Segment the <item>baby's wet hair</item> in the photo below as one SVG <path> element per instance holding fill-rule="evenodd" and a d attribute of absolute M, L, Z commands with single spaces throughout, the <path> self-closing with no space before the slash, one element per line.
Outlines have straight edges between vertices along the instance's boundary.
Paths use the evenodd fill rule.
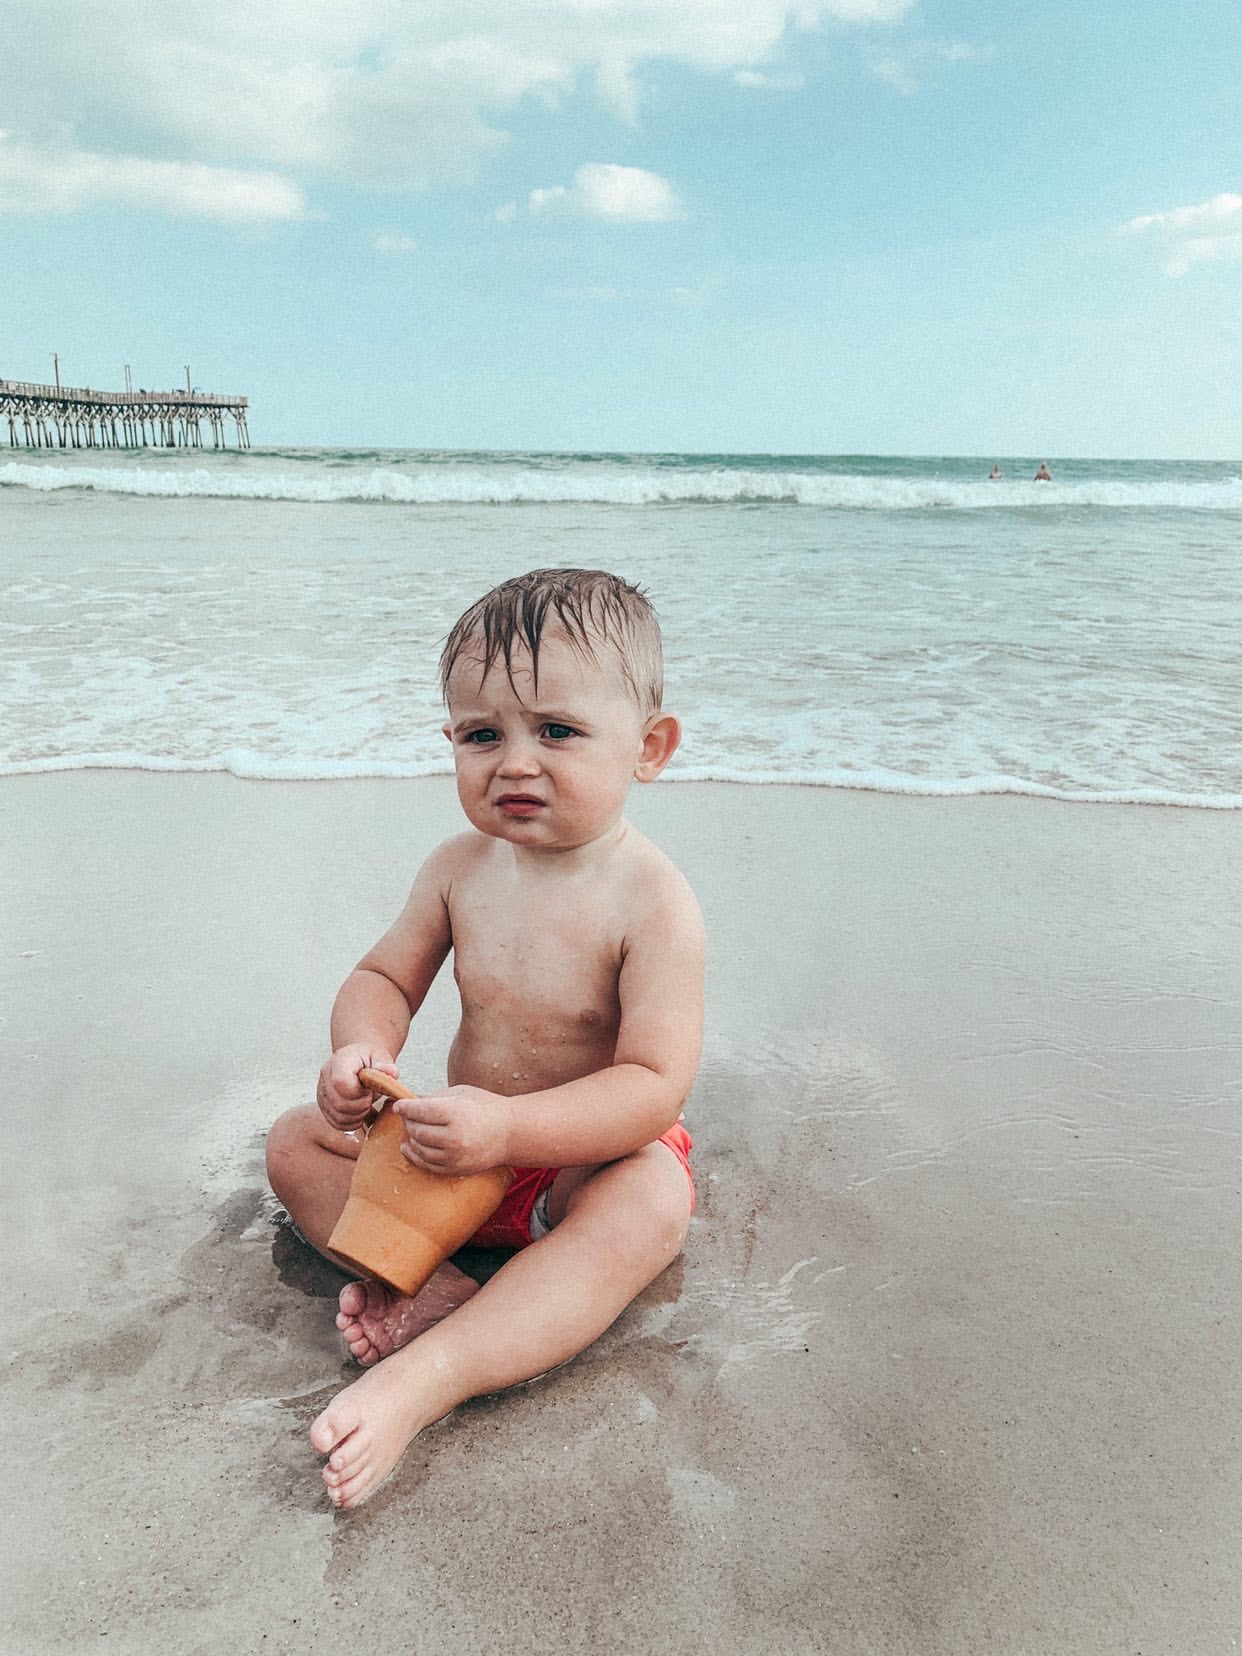
<path fill-rule="evenodd" d="M 514 651 L 527 651 L 537 692 L 540 645 L 548 629 L 565 638 L 584 658 L 598 664 L 600 647 L 613 651 L 644 718 L 660 710 L 663 690 L 662 644 L 658 618 L 642 589 L 608 572 L 570 568 L 532 570 L 498 585 L 473 604 L 460 618 L 447 636 L 440 658 L 440 680 L 446 699 L 450 675 L 469 645 L 481 645 L 481 680 L 499 659 L 512 685 Z"/>

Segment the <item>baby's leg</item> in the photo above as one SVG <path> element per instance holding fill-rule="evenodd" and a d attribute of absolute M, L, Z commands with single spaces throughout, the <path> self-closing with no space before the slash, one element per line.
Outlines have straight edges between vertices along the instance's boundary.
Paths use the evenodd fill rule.
<path fill-rule="evenodd" d="M 361 1141 L 330 1126 L 316 1106 L 308 1105 L 289 1110 L 275 1122 L 268 1135 L 266 1146 L 266 1167 L 271 1186 L 303 1237 L 321 1253 L 327 1253 L 326 1244 L 346 1201 Z"/>
<path fill-rule="evenodd" d="M 326 1243 L 345 1203 L 361 1142 L 331 1127 L 315 1105 L 291 1109 L 274 1124 L 267 1139 L 267 1169 L 272 1188 L 307 1241 L 331 1260 Z M 341 1291 L 337 1324 L 353 1356 L 365 1366 L 379 1361 L 440 1319 L 478 1290 L 474 1280 L 446 1262 L 413 1300 L 380 1284 L 353 1282 Z"/>
<path fill-rule="evenodd" d="M 573 1188 L 564 1218 L 547 1237 L 518 1253 L 464 1305 L 344 1390 L 311 1425 L 311 1446 L 328 1458 L 323 1475 L 330 1499 L 337 1507 L 355 1507 L 375 1490 L 392 1469 L 413 1436 L 467 1398 L 503 1389 L 565 1363 L 603 1333 L 623 1310 L 675 1258 L 683 1243 L 690 1212 L 690 1187 L 684 1170 L 667 1146 L 656 1143 L 599 1170 Z"/>

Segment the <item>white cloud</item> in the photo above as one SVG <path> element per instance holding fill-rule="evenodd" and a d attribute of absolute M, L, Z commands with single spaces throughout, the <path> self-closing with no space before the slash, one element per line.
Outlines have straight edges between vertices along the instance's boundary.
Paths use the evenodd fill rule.
<path fill-rule="evenodd" d="M 205 6 L 170 6 L 166 0 L 4 0 L 5 51 L 0 56 L 0 110 L 23 144 L 53 159 L 72 152 L 170 165 L 241 169 L 276 185 L 272 172 L 378 188 L 406 189 L 473 179 L 484 159 L 505 143 L 507 112 L 541 103 L 552 112 L 577 92 L 593 94 L 620 119 L 634 121 L 641 106 L 643 70 L 652 63 L 670 60 L 712 74 L 764 74 L 779 50 L 783 62 L 797 33 L 831 21 L 862 24 L 900 21 L 916 0 L 587 0 L 359 0 L 333 5 L 294 0 L 213 0 Z"/>
<path fill-rule="evenodd" d="M 889 57 L 876 60 L 872 65 L 873 72 L 877 77 L 893 87 L 903 95 L 910 96 L 917 92 L 918 84 L 905 65 L 894 58 Z"/>
<path fill-rule="evenodd" d="M 528 211 L 532 216 L 549 215 L 586 218 L 616 222 L 664 222 L 684 217 L 684 212 L 676 192 L 665 178 L 643 169 L 607 163 L 589 163 L 577 168 L 572 186 L 554 186 L 532 190 L 528 200 Z"/>
<path fill-rule="evenodd" d="M 910 96 L 920 91 L 929 70 L 940 64 L 955 64 L 982 61 L 991 56 L 991 49 L 962 42 L 945 42 L 924 41 L 911 43 L 899 52 L 874 59 L 871 63 L 872 72 L 903 95 Z"/>
<path fill-rule="evenodd" d="M 188 163 L 150 160 L 131 156 L 110 156 L 78 150 L 44 152 L 11 143 L 0 133 L 0 211 L 31 213 L 68 213 L 97 206 L 116 205 L 178 216 L 238 223 L 253 223 L 295 220 L 308 216 L 302 189 L 276 174 Z"/>
<path fill-rule="evenodd" d="M 417 242 L 409 236 L 384 232 L 375 234 L 372 243 L 372 250 L 382 255 L 398 257 L 410 255 L 416 250 Z"/>
<path fill-rule="evenodd" d="M 1173 277 L 1182 277 L 1197 263 L 1211 260 L 1242 259 L 1242 194 L 1223 193 L 1205 202 L 1158 213 L 1142 215 L 1128 221 L 1122 228 L 1126 233 L 1143 235 L 1154 240 L 1164 251 L 1166 272 Z"/>
<path fill-rule="evenodd" d="M 768 72 L 751 69 L 737 69 L 733 74 L 734 83 L 746 88 L 777 92 L 801 90 L 804 84 L 804 77 L 796 72 Z"/>
<path fill-rule="evenodd" d="M 1126 227 L 1134 232 L 1154 229 L 1175 231 L 1198 230 L 1208 225 L 1237 224 L 1242 228 L 1242 195 L 1223 193 L 1206 202 L 1161 213 L 1145 215 L 1132 219 Z"/>

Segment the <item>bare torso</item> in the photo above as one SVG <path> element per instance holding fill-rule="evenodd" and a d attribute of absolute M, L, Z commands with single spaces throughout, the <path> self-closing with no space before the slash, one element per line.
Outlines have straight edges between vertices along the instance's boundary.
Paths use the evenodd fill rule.
<path fill-rule="evenodd" d="M 599 867 L 586 862 L 571 873 L 519 866 L 506 845 L 476 844 L 462 878 L 454 879 L 448 900 L 462 1019 L 449 1055 L 448 1082 L 469 1084 L 511 1096 L 572 1081 L 613 1064 L 620 1021 L 619 977 L 623 961 L 627 886 L 649 855 L 659 855 L 642 837 L 630 831 L 632 838 L 609 853 L 614 862 L 603 879 Z"/>

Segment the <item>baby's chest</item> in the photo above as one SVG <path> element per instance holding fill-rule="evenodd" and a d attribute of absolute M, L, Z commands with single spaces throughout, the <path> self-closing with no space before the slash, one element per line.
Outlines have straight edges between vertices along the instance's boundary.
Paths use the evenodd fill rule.
<path fill-rule="evenodd" d="M 453 915 L 454 971 L 465 1012 L 503 1011 L 573 1025 L 596 1025 L 614 1021 L 618 1001 L 617 987 L 621 961 L 621 941 L 598 917 L 580 913 L 545 913 L 536 920 L 464 907 Z"/>

